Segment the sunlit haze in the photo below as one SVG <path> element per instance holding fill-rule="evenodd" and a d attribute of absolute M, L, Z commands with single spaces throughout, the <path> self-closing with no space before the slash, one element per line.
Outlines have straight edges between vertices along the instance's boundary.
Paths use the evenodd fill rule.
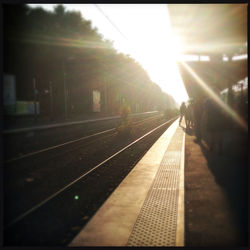
<path fill-rule="evenodd" d="M 171 32 L 170 20 L 169 19 L 167 4 L 100 4 L 96 5 L 92 4 L 64 4 L 67 10 L 71 10 L 80 11 L 85 19 L 90 20 L 93 26 L 97 28 L 98 32 L 102 34 L 104 38 L 113 41 L 114 48 L 118 51 L 129 55 L 139 62 L 148 73 L 152 81 L 159 85 L 163 91 L 171 95 L 178 104 L 188 99 L 187 93 L 177 68 L 176 60 L 180 52 L 180 44 L 177 38 L 174 38 Z M 52 10 L 56 4 L 30 4 L 31 8 L 41 6 L 45 9 Z"/>

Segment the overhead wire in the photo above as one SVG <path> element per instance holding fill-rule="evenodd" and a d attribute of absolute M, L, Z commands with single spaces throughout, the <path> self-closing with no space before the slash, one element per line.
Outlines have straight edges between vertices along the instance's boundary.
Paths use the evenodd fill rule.
<path fill-rule="evenodd" d="M 105 14 L 103 10 L 96 4 L 93 5 L 105 16 L 105 17 L 111 24 L 119 33 L 121 36 L 127 40 L 128 40 L 126 36 L 122 33 L 115 23 L 109 18 L 107 14 Z"/>
<path fill-rule="evenodd" d="M 135 49 L 129 40 L 121 31 L 114 22 L 110 19 L 108 15 L 104 13 L 104 11 L 96 4 L 93 5 L 101 12 L 101 14 L 105 16 L 105 17 L 115 29 L 126 41 L 129 48 L 130 49 L 137 51 Z M 168 7 L 166 3 L 166 11 L 168 11 Z M 158 83 L 157 85 L 159 86 Z"/>

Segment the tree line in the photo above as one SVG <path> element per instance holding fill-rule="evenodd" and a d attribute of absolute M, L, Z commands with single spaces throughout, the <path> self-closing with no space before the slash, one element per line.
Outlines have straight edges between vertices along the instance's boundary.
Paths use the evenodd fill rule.
<path fill-rule="evenodd" d="M 50 113 L 52 103 L 54 115 L 61 116 L 65 113 L 65 100 L 69 115 L 77 115 L 92 112 L 93 98 L 93 90 L 98 90 L 101 95 L 101 111 L 110 114 L 118 114 L 122 106 L 126 105 L 133 112 L 141 112 L 155 110 L 173 109 L 176 105 L 174 99 L 168 94 L 163 92 L 159 86 L 151 80 L 147 73 L 139 63 L 128 55 L 116 51 L 113 46 L 112 41 L 105 39 L 92 24 L 91 21 L 85 19 L 80 12 L 66 10 L 63 5 L 57 5 L 53 11 L 47 11 L 40 7 L 32 8 L 25 4 L 4 4 L 3 8 L 4 38 L 4 74 L 13 74 L 16 78 L 16 92 L 18 100 L 34 100 L 34 81 L 36 82 L 37 98 L 40 103 L 40 113 L 45 115 Z"/>

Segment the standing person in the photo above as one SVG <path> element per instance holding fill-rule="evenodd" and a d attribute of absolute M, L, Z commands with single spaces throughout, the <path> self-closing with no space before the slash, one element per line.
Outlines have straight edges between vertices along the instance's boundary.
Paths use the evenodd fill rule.
<path fill-rule="evenodd" d="M 200 97 L 194 101 L 193 108 L 194 127 L 196 137 L 195 142 L 201 142 L 201 126 L 203 110 L 203 102 L 201 97 Z"/>
<path fill-rule="evenodd" d="M 206 127 L 209 137 L 209 151 L 213 150 L 215 145 L 217 144 L 219 153 L 221 154 L 223 149 L 223 141 L 222 134 L 224 127 L 224 116 L 221 109 L 215 101 L 210 98 L 207 98 L 204 103 L 204 109 L 206 117 Z"/>
<path fill-rule="evenodd" d="M 190 124 L 193 129 L 194 127 L 194 105 L 193 101 L 191 101 L 190 106 Z"/>
<path fill-rule="evenodd" d="M 186 125 L 186 129 L 189 129 L 190 121 L 190 112 L 189 105 L 187 105 L 186 107 L 185 116 L 184 114 Z"/>
<path fill-rule="evenodd" d="M 179 126 L 180 126 L 182 119 L 185 115 L 186 111 L 186 107 L 185 102 L 182 102 L 181 106 L 180 107 L 180 115 Z"/>
<path fill-rule="evenodd" d="M 188 130 L 190 128 L 193 127 L 193 104 L 190 102 L 186 109 L 185 116 L 186 124 Z"/>

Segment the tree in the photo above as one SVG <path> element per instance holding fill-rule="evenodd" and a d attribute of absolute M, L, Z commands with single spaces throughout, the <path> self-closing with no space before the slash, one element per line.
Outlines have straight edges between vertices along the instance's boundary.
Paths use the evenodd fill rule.
<path fill-rule="evenodd" d="M 109 105 L 109 112 L 118 112 L 119 106 L 123 100 L 127 102 L 132 112 L 137 111 L 139 105 L 141 111 L 147 111 L 154 108 L 161 109 L 167 102 L 171 102 L 170 98 L 164 94 L 156 83 L 153 83 L 147 73 L 139 63 L 128 55 L 123 54 L 116 51 L 113 46 L 113 42 L 104 38 L 92 24 L 91 21 L 84 19 L 80 12 L 72 11 L 67 11 L 63 5 L 57 5 L 52 13 L 41 8 L 31 8 L 26 5 L 10 5 L 6 4 L 4 7 L 4 51 L 6 51 L 4 59 L 4 72 L 15 74 L 17 81 L 17 98 L 24 100 L 33 100 L 32 78 L 36 77 L 37 85 L 40 93 L 44 93 L 44 89 L 49 89 L 49 82 L 53 83 L 55 109 L 58 115 L 63 115 L 64 109 L 64 81 L 70 95 L 68 104 L 75 107 L 75 112 L 82 113 L 91 111 L 91 94 L 94 88 L 102 92 L 103 105 Z M 41 104 L 41 109 L 45 113 L 49 113 L 49 97 L 43 96 L 44 101 Z M 105 104 L 104 99 L 109 103 Z"/>

